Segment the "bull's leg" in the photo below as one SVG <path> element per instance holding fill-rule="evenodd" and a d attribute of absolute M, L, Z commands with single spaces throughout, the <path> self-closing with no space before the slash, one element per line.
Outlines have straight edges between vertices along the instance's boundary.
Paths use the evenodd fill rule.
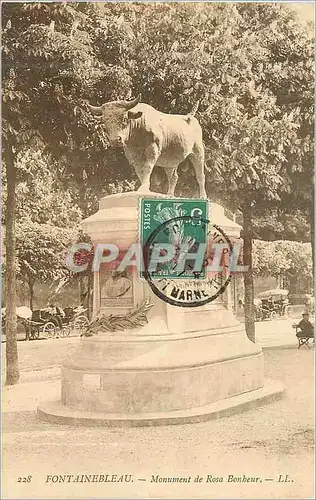
<path fill-rule="evenodd" d="M 174 196 L 174 193 L 175 189 L 178 179 L 177 167 L 173 167 L 175 168 L 166 168 L 166 173 L 168 180 L 168 193 L 166 193 L 170 196 Z"/>
<path fill-rule="evenodd" d="M 138 191 L 141 192 L 146 192 L 150 190 L 150 178 L 151 174 L 159 156 L 158 144 L 154 143 L 147 148 L 145 152 L 145 162 L 143 163 L 140 181 L 141 181 L 141 185 Z"/>
<path fill-rule="evenodd" d="M 193 148 L 193 152 L 189 157 L 191 161 L 195 171 L 197 181 L 199 186 L 200 196 L 202 198 L 207 198 L 205 187 L 205 183 L 204 162 L 204 150 L 203 146 L 196 146 Z"/>
<path fill-rule="evenodd" d="M 138 178 L 142 185 L 143 174 L 142 176 L 142 168 L 139 167 L 139 165 L 133 164 L 134 169 Z"/>
<path fill-rule="evenodd" d="M 143 166 L 142 173 L 140 177 L 141 185 L 138 190 L 138 192 L 148 192 L 150 189 L 150 177 L 155 164 L 154 162 L 146 162 Z"/>

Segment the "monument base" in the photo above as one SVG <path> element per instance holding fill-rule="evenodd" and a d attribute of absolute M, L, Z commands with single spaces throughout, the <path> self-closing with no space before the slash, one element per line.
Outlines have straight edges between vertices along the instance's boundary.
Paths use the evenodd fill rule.
<path fill-rule="evenodd" d="M 245 334 L 243 325 L 236 323 L 230 326 L 214 328 L 210 330 L 182 333 L 153 335 L 145 330 L 142 335 L 130 332 L 100 333 L 96 336 L 81 339 L 81 347 L 64 362 L 62 368 L 61 401 L 42 403 L 38 409 L 39 417 L 52 423 L 93 426 L 143 426 L 191 423 L 227 416 L 271 402 L 281 397 L 284 390 L 281 384 L 265 380 L 263 374 L 263 356 L 261 348 L 250 341 Z"/>
<path fill-rule="evenodd" d="M 38 410 L 38 416 L 45 421 L 54 424 L 60 424 L 91 427 L 95 426 L 114 427 L 130 427 L 164 425 L 171 425 L 195 423 L 231 416 L 235 414 L 253 409 L 262 405 L 274 402 L 278 400 L 283 396 L 284 388 L 281 383 L 265 379 L 264 387 L 201 407 L 175 411 L 143 414 L 117 414 L 113 413 L 109 414 L 76 410 L 65 406 L 59 401 L 45 402 L 39 405 Z"/>
<path fill-rule="evenodd" d="M 279 398 L 284 390 L 280 384 L 264 380 L 264 373 L 262 349 L 248 339 L 244 326 L 237 321 L 231 306 L 231 295 L 228 289 L 211 303 L 194 308 L 173 306 L 154 295 L 147 282 L 139 278 L 136 272 L 127 275 L 131 285 L 123 299 L 113 299 L 107 294 L 106 285 L 109 276 L 101 270 L 94 275 L 94 316 L 112 314 L 123 315 L 146 299 L 153 305 L 148 313 L 148 324 L 131 330 L 104 332 L 101 327 L 96 336 L 81 338 L 80 347 L 62 364 L 61 379 L 61 402 L 50 402 L 41 404 L 38 409 L 38 415 L 47 421 L 77 425 L 134 426 L 190 423 L 230 415 Z M 94 243 L 107 241 L 115 244 L 121 249 L 126 249 L 138 240 L 139 200 L 143 195 L 134 192 L 102 198 L 98 212 L 82 223 Z M 230 237 L 238 238 L 241 227 L 226 217 L 222 207 L 211 203 L 209 218 L 212 224 L 218 224 Z M 166 198 L 162 195 L 154 195 L 162 200 Z"/>

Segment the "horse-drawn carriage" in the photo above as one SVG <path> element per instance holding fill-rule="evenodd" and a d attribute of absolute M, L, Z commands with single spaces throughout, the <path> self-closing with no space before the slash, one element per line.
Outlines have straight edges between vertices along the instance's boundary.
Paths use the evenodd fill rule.
<path fill-rule="evenodd" d="M 53 325 L 49 320 L 45 321 L 44 319 L 40 321 L 36 321 L 33 317 L 33 313 L 31 309 L 25 306 L 21 306 L 16 308 L 17 323 L 18 329 L 23 326 L 26 336 L 26 340 L 39 338 L 41 334 L 48 337 Z M 6 335 L 6 308 L 2 308 L 1 313 L 2 332 Z"/>
<path fill-rule="evenodd" d="M 291 307 L 288 298 L 288 290 L 276 289 L 264 291 L 258 294 L 258 298 L 254 300 L 255 310 L 255 315 L 256 321 L 270 320 L 291 315 Z"/>
<path fill-rule="evenodd" d="M 33 311 L 27 307 L 23 306 L 16 309 L 17 318 L 18 324 L 23 325 L 25 332 L 26 340 L 31 340 L 38 339 L 41 335 L 47 338 L 51 338 L 63 336 L 69 336 L 71 331 L 75 331 L 80 335 L 83 328 L 90 322 L 85 314 L 85 310 L 82 306 L 63 308 L 52 306 L 46 308 Z M 5 309 L 2 309 L 2 330 L 5 335 Z"/>

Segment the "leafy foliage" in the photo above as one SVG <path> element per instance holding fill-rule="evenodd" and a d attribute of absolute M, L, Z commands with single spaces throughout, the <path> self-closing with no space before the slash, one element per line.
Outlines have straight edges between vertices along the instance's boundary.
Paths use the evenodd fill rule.
<path fill-rule="evenodd" d="M 290 291 L 298 293 L 310 293 L 313 281 L 312 268 L 312 253 L 310 243 L 302 243 L 291 241 L 274 241 L 270 242 L 254 240 L 253 255 L 253 270 L 256 276 L 266 276 L 281 277 L 284 279 L 285 285 L 289 287 Z"/>
<path fill-rule="evenodd" d="M 42 149 L 27 149 L 21 151 L 17 156 L 16 164 L 19 175 L 19 180 L 16 185 L 16 194 L 17 198 L 16 211 L 17 216 L 16 227 L 16 258 L 17 276 L 20 281 L 28 283 L 32 287 L 36 281 L 46 282 L 60 278 L 67 273 L 63 260 L 63 252 L 75 240 L 77 232 L 77 226 L 82 216 L 80 209 L 74 203 L 70 192 L 63 192 L 54 173 L 54 166 L 49 157 L 45 157 Z M 6 200 L 6 176 L 4 172 L 3 195 L 4 203 Z"/>
<path fill-rule="evenodd" d="M 294 212 L 274 209 L 268 212 L 262 211 L 263 215 L 255 214 L 253 221 L 254 237 L 257 238 L 268 241 L 279 240 L 281 239 L 298 241 L 303 242 L 307 242 L 311 241 L 310 222 L 305 212 L 300 210 L 295 210 Z"/>
<path fill-rule="evenodd" d="M 165 112 L 186 113 L 200 99 L 198 118 L 202 125 L 206 150 L 207 189 L 211 200 L 220 202 L 233 211 L 240 210 L 243 215 L 245 244 L 248 248 L 244 255 L 251 260 L 252 221 L 267 218 L 267 212 L 286 211 L 289 219 L 278 222 L 286 229 L 294 210 L 299 210 L 306 223 L 312 215 L 313 129 L 313 35 L 300 26 L 292 10 L 281 4 L 239 3 L 235 4 L 127 3 L 51 3 L 7 3 L 2 6 L 3 36 L 3 133 L 4 161 L 9 166 L 13 154 L 15 163 L 18 167 L 19 197 L 29 197 L 23 212 L 34 214 L 33 223 L 52 224 L 62 228 L 67 222 L 66 207 L 68 202 L 74 203 L 73 211 L 86 216 L 95 211 L 99 197 L 135 185 L 136 177 L 120 150 L 109 149 L 102 125 L 87 112 L 86 99 L 95 104 L 141 92 L 144 101 Z M 63 201 L 59 195 L 49 196 L 44 174 L 34 187 L 24 183 L 29 174 L 17 159 L 27 148 L 31 151 L 44 150 L 53 173 L 48 183 L 55 192 L 68 193 Z M 191 165 L 181 164 L 177 195 L 189 196 L 196 194 Z M 36 208 L 35 200 L 41 190 L 46 193 L 44 209 Z M 163 192 L 160 170 L 156 169 L 158 180 L 151 187 Z M 58 210 L 51 209 L 50 220 L 45 220 L 44 212 L 49 212 L 54 202 Z M 251 275 L 246 289 L 251 290 Z"/>
<path fill-rule="evenodd" d="M 124 315 L 114 315 L 110 314 L 109 316 L 102 315 L 98 317 L 94 320 L 88 325 L 84 336 L 91 336 L 95 333 L 97 333 L 100 331 L 105 331 L 110 332 L 127 330 L 134 329 L 144 326 L 148 322 L 147 318 L 147 314 L 152 306 L 147 298 L 142 304 L 136 306 L 135 308 Z"/>
<path fill-rule="evenodd" d="M 8 4 L 3 7 L 4 43 L 4 118 L 13 127 L 21 111 L 33 130 L 39 133 L 53 155 L 63 159 L 66 166 L 60 174 L 67 185 L 75 182 L 89 184 L 87 197 L 80 197 L 80 206 L 85 209 L 89 198 L 100 196 L 100 185 L 105 195 L 109 193 L 108 184 L 135 180 L 135 176 L 121 152 L 109 149 L 100 123 L 87 113 L 85 98 L 96 104 L 140 92 L 144 101 L 165 112 L 186 113 L 200 98 L 200 114 L 207 153 L 207 185 L 211 198 L 224 203 L 232 209 L 241 208 L 244 199 L 251 198 L 253 211 L 258 210 L 269 201 L 278 201 L 301 186 L 307 205 L 311 198 L 310 179 L 311 171 L 313 96 L 313 38 L 297 22 L 292 11 L 279 4 L 103 4 Z M 187 188 L 187 183 L 182 187 L 180 178 L 179 195 Z"/>
<path fill-rule="evenodd" d="M 57 177 L 55 173 L 58 166 L 49 156 L 45 155 L 42 148 L 28 148 L 18 152 L 16 160 L 16 165 L 19 175 L 16 186 L 16 193 L 17 203 L 16 210 L 18 222 L 22 219 L 33 221 L 40 224 L 43 223 L 50 224 L 59 227 L 75 227 L 82 218 L 82 212 L 75 202 L 73 194 L 70 190 L 64 190 L 64 187 Z M 6 173 L 4 170 L 3 177 L 3 197 L 4 205 L 6 202 Z M 5 224 L 5 214 L 3 214 L 3 221 Z"/>
<path fill-rule="evenodd" d="M 16 228 L 17 244 L 18 274 L 20 280 L 29 282 L 39 281 L 43 282 L 53 280 L 57 277 L 62 277 L 66 271 L 64 261 L 64 254 L 74 240 L 76 233 L 74 230 L 53 226 L 49 224 L 41 224 L 24 219 L 20 221 Z"/>
<path fill-rule="evenodd" d="M 89 185 L 98 188 L 96 195 L 100 194 L 100 185 L 106 195 L 106 180 L 115 181 L 118 176 L 122 181 L 133 174 L 122 153 L 108 150 L 101 127 L 97 127 L 92 115 L 85 121 L 83 112 L 77 116 L 74 112 L 77 105 L 85 109 L 85 99 L 107 98 L 106 90 L 109 86 L 108 74 L 113 65 L 108 65 L 102 59 L 104 52 L 98 49 L 97 43 L 101 43 L 103 32 L 108 31 L 106 23 L 102 22 L 98 28 L 78 4 L 19 4 L 3 5 L 3 22 L 4 28 L 3 39 L 4 51 L 3 98 L 4 102 L 3 111 L 5 134 L 10 133 L 23 144 L 30 143 L 30 135 L 41 138 L 49 154 L 62 161 L 61 168 L 56 171 L 67 185 L 78 182 L 79 186 L 89 178 Z M 117 78 L 112 80 L 113 89 L 122 85 L 121 74 L 119 71 Z M 119 161 L 122 169 L 116 168 Z M 21 136 L 22 127 L 26 134 Z M 128 89 L 124 85 L 123 94 Z"/>

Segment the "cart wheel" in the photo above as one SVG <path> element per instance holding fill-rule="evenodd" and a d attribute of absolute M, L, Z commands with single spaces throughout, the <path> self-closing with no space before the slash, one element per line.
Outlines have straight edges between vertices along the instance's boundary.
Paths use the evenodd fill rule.
<path fill-rule="evenodd" d="M 39 339 L 40 335 L 40 332 L 38 328 L 35 328 L 37 329 L 33 331 L 32 335 L 32 339 L 37 340 L 35 339 Z"/>
<path fill-rule="evenodd" d="M 45 324 L 43 328 L 43 332 L 46 336 L 47 338 L 51 338 L 55 337 L 56 332 L 56 328 L 54 324 L 55 323 L 49 322 Z"/>
<path fill-rule="evenodd" d="M 277 314 L 276 311 L 271 311 L 270 316 L 270 320 L 275 320 L 277 318 Z"/>
<path fill-rule="evenodd" d="M 68 337 L 70 335 L 70 331 L 71 331 L 70 325 L 63 325 L 62 329 L 61 330 L 61 336 L 64 337 Z"/>
<path fill-rule="evenodd" d="M 79 335 L 80 333 L 80 336 L 83 330 L 89 323 L 89 322 L 88 318 L 84 315 L 81 315 L 77 317 L 74 322 L 74 330 L 78 331 Z"/>

